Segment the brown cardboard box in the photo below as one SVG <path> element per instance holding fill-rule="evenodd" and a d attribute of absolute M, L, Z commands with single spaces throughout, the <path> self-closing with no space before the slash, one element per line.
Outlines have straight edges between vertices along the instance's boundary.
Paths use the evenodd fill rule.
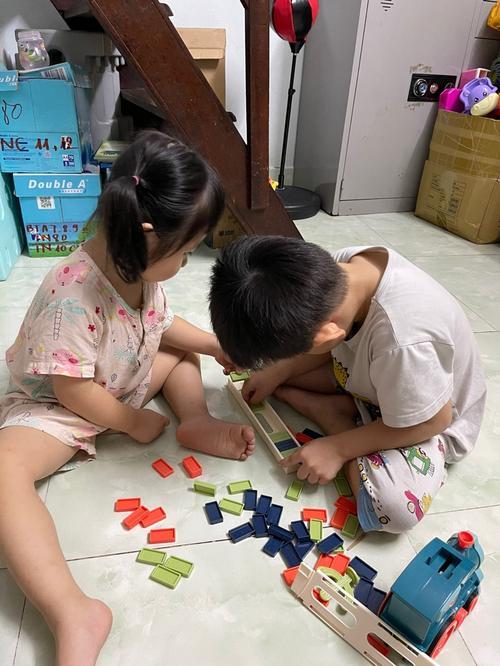
<path fill-rule="evenodd" d="M 439 110 L 431 142 L 429 157 L 424 168 L 415 212 L 417 216 L 475 243 L 491 243 L 500 241 L 500 120 L 478 117 Z"/>
<path fill-rule="evenodd" d="M 238 237 L 244 234 L 244 232 L 240 224 L 234 215 L 226 208 L 214 231 L 207 237 L 206 242 L 208 246 L 217 249 L 224 247 L 229 244 Z"/>
<path fill-rule="evenodd" d="M 225 57 L 226 35 L 225 29 L 201 28 L 179 28 L 178 32 L 210 85 L 223 105 L 225 107 Z"/>

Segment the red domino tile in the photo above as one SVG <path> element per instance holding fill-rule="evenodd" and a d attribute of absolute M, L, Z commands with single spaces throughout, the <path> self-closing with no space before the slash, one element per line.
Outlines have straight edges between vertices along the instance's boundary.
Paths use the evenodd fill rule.
<path fill-rule="evenodd" d="M 323 567 L 332 568 L 332 565 L 334 557 L 329 555 L 322 554 L 318 559 L 314 567 L 316 571 L 319 567 Z"/>
<path fill-rule="evenodd" d="M 160 458 L 155 461 L 152 464 L 153 469 L 161 476 L 165 478 L 171 475 L 175 471 L 164 459 Z"/>
<path fill-rule="evenodd" d="M 149 510 L 145 507 L 141 505 L 141 506 L 123 520 L 122 524 L 126 529 L 130 529 L 134 527 L 139 524 L 144 517 L 149 513 Z"/>
<path fill-rule="evenodd" d="M 301 444 L 306 444 L 311 441 L 312 441 L 313 438 L 306 434 L 299 432 L 294 434 L 297 441 Z"/>
<path fill-rule="evenodd" d="M 304 508 L 302 511 L 302 520 L 307 521 L 314 519 L 318 519 L 323 522 L 327 522 L 327 511 L 324 509 L 320 509 Z"/>
<path fill-rule="evenodd" d="M 202 467 L 196 459 L 192 456 L 188 456 L 182 460 L 183 466 L 188 475 L 192 478 L 194 478 L 202 475 L 203 471 Z"/>
<path fill-rule="evenodd" d="M 168 543 L 175 542 L 176 539 L 175 528 L 167 528 L 165 529 L 161 529 L 151 530 L 148 535 L 148 543 L 152 544 L 163 543 Z"/>
<path fill-rule="evenodd" d="M 342 553 L 333 556 L 332 562 L 330 568 L 334 569 L 343 575 L 348 567 L 349 566 L 350 558 Z"/>
<path fill-rule="evenodd" d="M 351 514 L 356 515 L 357 513 L 357 505 L 356 500 L 348 498 L 344 496 L 340 496 L 335 502 L 336 507 L 347 511 Z"/>
<path fill-rule="evenodd" d="M 285 569 L 282 573 L 282 575 L 287 585 L 287 586 L 291 587 L 293 583 L 298 572 L 299 566 L 289 568 Z"/>
<path fill-rule="evenodd" d="M 123 498 L 115 501 L 114 510 L 116 512 L 126 512 L 133 511 L 141 506 L 141 498 Z"/>
<path fill-rule="evenodd" d="M 140 523 L 142 527 L 148 527 L 162 520 L 166 517 L 166 514 L 162 507 L 158 507 L 148 512 L 141 520 Z"/>
<path fill-rule="evenodd" d="M 330 522 L 330 526 L 339 529 L 343 529 L 348 516 L 350 515 L 350 512 L 345 510 L 346 509 L 337 508 L 332 517 Z"/>

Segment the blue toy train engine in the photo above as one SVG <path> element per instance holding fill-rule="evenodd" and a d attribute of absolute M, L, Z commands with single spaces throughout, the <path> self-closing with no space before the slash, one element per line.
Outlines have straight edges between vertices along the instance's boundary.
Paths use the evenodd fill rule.
<path fill-rule="evenodd" d="M 474 607 L 477 601 L 483 576 L 480 567 L 485 555 L 477 539 L 471 532 L 462 531 L 449 538 L 447 543 L 436 537 L 421 550 L 393 584 L 380 613 L 380 617 L 420 650 L 428 654 L 433 658 L 437 656 L 453 633 L 461 624 Z"/>

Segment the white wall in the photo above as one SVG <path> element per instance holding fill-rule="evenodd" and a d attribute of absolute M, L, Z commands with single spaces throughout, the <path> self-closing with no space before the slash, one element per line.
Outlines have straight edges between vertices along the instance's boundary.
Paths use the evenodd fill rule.
<path fill-rule="evenodd" d="M 0 0 L 0 60 L 3 65 L 9 67 L 14 67 L 15 63 L 11 62 L 8 54 L 17 52 L 17 46 L 14 31 L 18 28 L 24 28 L 67 29 L 67 25 L 49 0 Z"/>
<path fill-rule="evenodd" d="M 246 134 L 245 101 L 245 45 L 244 10 L 239 0 L 165 0 L 174 14 L 172 21 L 176 27 L 217 27 L 226 29 L 226 107 L 237 116 L 237 127 L 244 138 Z M 291 53 L 288 44 L 282 40 L 271 30 L 270 43 L 270 159 L 271 174 L 275 175 L 280 162 L 281 148 L 286 101 L 291 62 Z M 287 166 L 288 178 L 293 164 L 297 123 L 297 118 L 302 70 L 303 52 L 298 57 L 296 76 L 296 87 L 287 154 Z"/>

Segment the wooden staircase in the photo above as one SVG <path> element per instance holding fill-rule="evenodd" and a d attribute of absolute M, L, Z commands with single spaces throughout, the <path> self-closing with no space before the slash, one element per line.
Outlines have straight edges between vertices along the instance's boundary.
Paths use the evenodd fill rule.
<path fill-rule="evenodd" d="M 95 17 L 104 31 L 109 35 L 127 62 L 143 80 L 144 88 L 123 91 L 123 96 L 130 102 L 164 119 L 164 127 L 198 150 L 218 172 L 226 192 L 228 207 L 248 234 L 275 234 L 299 237 L 299 233 L 268 181 L 269 121 L 269 0 L 241 0 L 246 16 L 247 145 L 242 139 L 230 117 L 213 92 L 170 20 L 168 8 L 155 0 L 51 0 L 71 25 L 82 27 Z"/>

